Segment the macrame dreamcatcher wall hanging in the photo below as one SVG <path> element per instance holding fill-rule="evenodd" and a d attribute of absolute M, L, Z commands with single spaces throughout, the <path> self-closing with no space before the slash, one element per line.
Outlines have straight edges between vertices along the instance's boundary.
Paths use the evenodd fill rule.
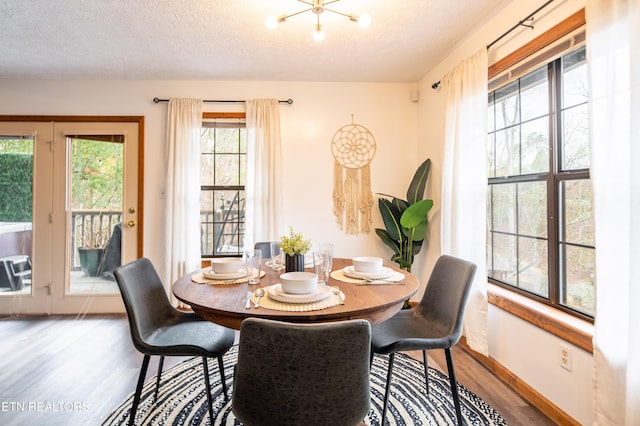
<path fill-rule="evenodd" d="M 373 198 L 371 190 L 370 171 L 370 164 L 375 155 L 376 143 L 373 134 L 365 127 L 354 123 L 352 114 L 352 123 L 341 127 L 335 134 L 332 140 L 332 152 L 334 159 L 334 185 L 333 198 L 334 206 L 333 211 L 340 228 L 348 234 L 369 233 L 371 226 L 371 211 L 373 203 Z"/>

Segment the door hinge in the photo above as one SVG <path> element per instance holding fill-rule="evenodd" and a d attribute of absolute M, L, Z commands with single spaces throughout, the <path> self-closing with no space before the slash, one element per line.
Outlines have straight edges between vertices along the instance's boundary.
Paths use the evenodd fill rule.
<path fill-rule="evenodd" d="M 53 222 L 53 214 L 51 213 L 49 213 L 48 218 L 50 224 L 54 223 Z"/>
<path fill-rule="evenodd" d="M 50 152 L 53 152 L 54 146 L 53 141 L 51 140 L 46 141 L 47 144 L 49 144 Z"/>
<path fill-rule="evenodd" d="M 47 293 L 49 296 L 52 295 L 52 283 L 49 283 L 43 287 L 47 289 Z"/>

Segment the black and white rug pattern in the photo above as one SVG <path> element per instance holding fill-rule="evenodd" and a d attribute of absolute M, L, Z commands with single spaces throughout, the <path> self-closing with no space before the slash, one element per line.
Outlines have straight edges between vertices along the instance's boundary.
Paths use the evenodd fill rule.
<path fill-rule="evenodd" d="M 429 367 L 429 396 L 425 394 L 424 370 L 421 362 L 399 352 L 395 358 L 389 406 L 386 423 L 390 425 L 456 425 L 455 411 L 451 395 L 448 377 L 437 370 Z M 163 372 L 158 397 L 154 402 L 155 378 L 149 380 L 145 383 L 136 417 L 136 425 L 210 425 L 201 359 L 198 357 L 181 363 Z M 233 367 L 237 360 L 237 346 L 233 346 L 224 357 L 226 379 L 229 390 L 229 399 L 225 401 L 216 360 L 209 360 L 215 425 L 241 425 L 235 418 L 231 409 L 231 392 L 233 384 Z M 507 425 L 500 414 L 469 390 L 460 385 L 458 387 L 464 420 L 467 425 Z M 365 423 L 372 426 L 380 426 L 388 360 L 386 356 L 375 355 L 371 376 L 371 409 Z M 133 393 L 104 421 L 103 426 L 127 425 L 129 419 L 129 413 L 133 399 Z"/>

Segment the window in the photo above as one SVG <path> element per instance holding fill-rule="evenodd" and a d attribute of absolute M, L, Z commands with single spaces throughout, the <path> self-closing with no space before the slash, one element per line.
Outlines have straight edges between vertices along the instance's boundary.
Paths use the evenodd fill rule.
<path fill-rule="evenodd" d="M 246 132 L 244 114 L 222 113 L 218 114 L 206 113 L 201 132 L 201 220 L 201 253 L 203 257 L 238 255 L 242 253 L 244 241 L 246 158 Z"/>
<path fill-rule="evenodd" d="M 595 309 L 595 253 L 591 185 L 589 179 L 588 83 L 585 46 L 581 46 L 556 59 L 496 88 L 489 88 L 488 176 L 488 238 L 487 247 L 489 280 L 583 317 L 593 317 Z"/>

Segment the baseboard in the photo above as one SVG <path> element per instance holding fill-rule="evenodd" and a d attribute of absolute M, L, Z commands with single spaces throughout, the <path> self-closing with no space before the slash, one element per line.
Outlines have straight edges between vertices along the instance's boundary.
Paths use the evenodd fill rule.
<path fill-rule="evenodd" d="M 458 344 L 471 355 L 475 359 L 510 387 L 524 399 L 534 406 L 549 418 L 559 424 L 581 426 L 578 422 L 565 412 L 501 364 L 491 357 L 487 357 L 473 350 L 467 345 L 464 335 Z"/>

